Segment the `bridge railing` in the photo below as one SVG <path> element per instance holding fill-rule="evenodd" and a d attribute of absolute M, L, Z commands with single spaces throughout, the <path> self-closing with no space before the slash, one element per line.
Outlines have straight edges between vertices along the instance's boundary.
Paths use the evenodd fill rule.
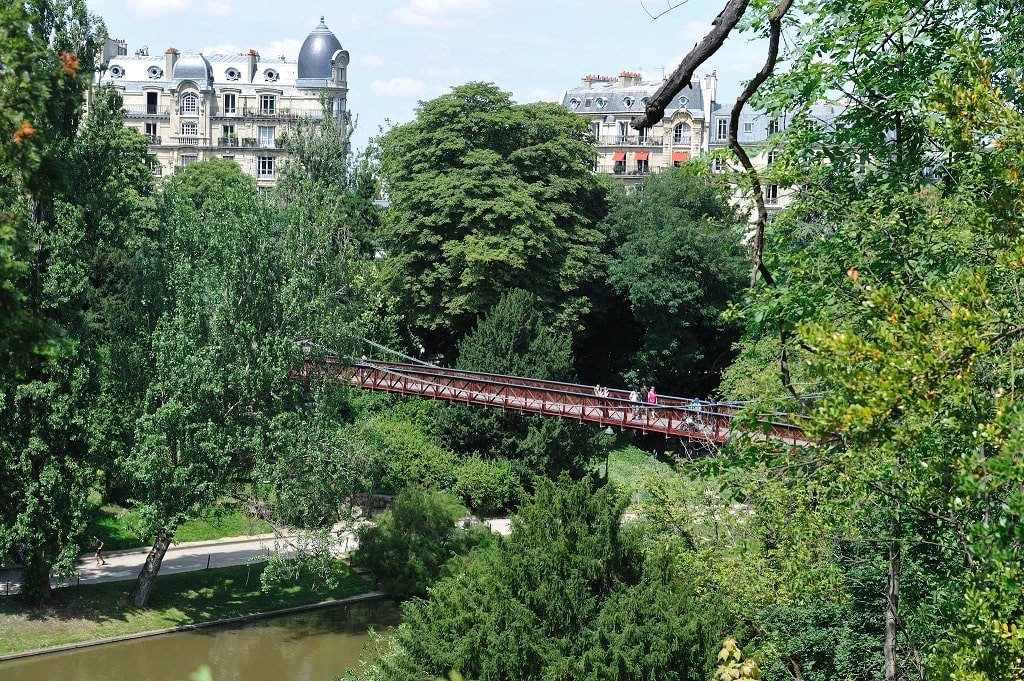
<path fill-rule="evenodd" d="M 292 373 L 292 378 L 304 380 L 322 380 L 380 391 L 400 393 L 540 414 L 683 437 L 721 442 L 728 438 L 734 429 L 732 423 L 738 406 L 702 403 L 700 407 L 683 398 L 668 398 L 656 405 L 628 400 L 625 391 L 610 391 L 607 397 L 595 395 L 591 386 L 446 368 L 366 360 L 350 365 L 328 358 L 324 360 L 306 360 L 300 369 Z M 807 443 L 806 437 L 797 425 L 763 419 L 759 424 L 766 436 L 796 444 Z"/>

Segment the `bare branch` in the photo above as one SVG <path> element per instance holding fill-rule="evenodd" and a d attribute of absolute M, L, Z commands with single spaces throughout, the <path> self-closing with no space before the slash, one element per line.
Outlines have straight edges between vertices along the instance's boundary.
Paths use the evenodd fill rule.
<path fill-rule="evenodd" d="M 700 65 L 719 50 L 728 36 L 746 11 L 750 0 L 728 0 L 726 6 L 713 22 L 712 30 L 686 55 L 675 70 L 650 99 L 643 115 L 633 119 L 631 126 L 639 130 L 650 126 L 661 119 L 668 104 L 684 87 L 690 84 L 693 74 Z"/>

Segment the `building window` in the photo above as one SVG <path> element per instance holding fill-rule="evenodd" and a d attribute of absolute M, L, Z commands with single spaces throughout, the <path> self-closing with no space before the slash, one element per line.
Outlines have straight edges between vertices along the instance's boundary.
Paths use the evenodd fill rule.
<path fill-rule="evenodd" d="M 258 143 L 260 148 L 275 148 L 275 132 L 276 128 L 273 126 L 258 126 Z"/>
<path fill-rule="evenodd" d="M 262 156 L 258 158 L 257 176 L 263 178 L 269 178 L 274 176 L 274 157 L 268 156 Z"/>
<path fill-rule="evenodd" d="M 778 156 L 778 151 L 773 150 L 767 153 L 766 160 L 766 165 L 771 165 L 777 160 Z"/>
<path fill-rule="evenodd" d="M 111 77 L 117 79 L 122 78 L 125 74 L 124 68 L 119 65 L 112 65 L 109 70 Z"/>
<path fill-rule="evenodd" d="M 715 158 L 712 163 L 712 172 L 716 173 L 720 173 L 724 172 L 725 168 L 725 164 L 723 158 Z"/>
<path fill-rule="evenodd" d="M 161 68 L 157 66 L 153 65 L 148 68 L 147 73 L 148 77 L 155 80 L 162 78 L 163 72 Z"/>
<path fill-rule="evenodd" d="M 728 138 L 728 120 L 723 118 L 719 118 L 717 122 L 717 138 L 720 140 L 724 140 Z"/>
<path fill-rule="evenodd" d="M 596 121 L 591 123 L 591 133 L 595 140 L 599 142 L 600 141 L 600 137 L 601 123 Z"/>
<path fill-rule="evenodd" d="M 180 102 L 180 110 L 182 115 L 197 115 L 199 107 L 199 99 L 196 93 L 189 92 L 182 95 Z"/>
<path fill-rule="evenodd" d="M 263 115 L 272 115 L 276 114 L 276 95 L 265 95 L 260 95 L 259 100 L 260 113 Z"/>
<path fill-rule="evenodd" d="M 579 99 L 575 97 L 574 97 L 569 100 L 569 105 L 572 110 L 578 109 L 581 103 Z"/>
<path fill-rule="evenodd" d="M 264 72 L 264 77 L 267 82 L 274 82 L 278 80 L 279 75 L 277 71 L 273 69 L 266 69 Z"/>
<path fill-rule="evenodd" d="M 623 100 L 624 105 L 628 108 L 632 108 L 635 103 L 635 98 L 631 96 L 625 96 Z"/>
<path fill-rule="evenodd" d="M 649 169 L 649 161 L 646 159 L 640 159 L 636 161 L 636 169 L 637 173 L 642 174 L 646 174 Z"/>
<path fill-rule="evenodd" d="M 235 161 L 235 156 L 233 155 L 224 155 L 222 156 L 223 160 L 233 162 Z"/>
<path fill-rule="evenodd" d="M 602 97 L 597 97 L 595 101 L 596 108 L 601 109 L 605 108 L 607 102 L 606 98 Z"/>
<path fill-rule="evenodd" d="M 157 127 L 156 123 L 144 123 L 144 133 L 149 139 L 151 144 L 155 144 L 159 143 L 157 136 Z"/>
<path fill-rule="evenodd" d="M 645 127 L 638 130 L 638 141 L 640 144 L 644 144 L 648 142 L 650 132 L 650 128 Z"/>
<path fill-rule="evenodd" d="M 673 144 L 684 144 L 689 145 L 691 141 L 691 126 L 685 123 L 679 123 L 674 127 L 673 134 Z"/>
<path fill-rule="evenodd" d="M 767 131 L 769 136 L 778 133 L 780 130 L 780 123 L 779 119 L 773 119 L 769 122 Z"/>
<path fill-rule="evenodd" d="M 618 131 L 619 141 L 623 143 L 627 142 L 629 137 L 629 121 L 618 121 Z"/>
<path fill-rule="evenodd" d="M 193 121 L 186 121 L 181 123 L 181 134 L 184 136 L 198 136 L 198 126 L 197 122 Z"/>
<path fill-rule="evenodd" d="M 234 124 L 226 124 L 222 126 L 222 136 L 221 143 L 227 146 L 237 146 L 237 142 L 236 129 Z"/>
<path fill-rule="evenodd" d="M 232 93 L 224 94 L 223 105 L 224 113 L 228 114 L 232 114 L 236 113 L 236 95 Z"/>
<path fill-rule="evenodd" d="M 192 164 L 197 162 L 199 156 L 195 155 L 181 155 L 180 158 L 180 166 L 185 167 Z"/>
<path fill-rule="evenodd" d="M 753 132 L 753 122 L 743 122 L 742 132 L 745 134 L 749 134 Z"/>
<path fill-rule="evenodd" d="M 239 70 L 233 67 L 227 69 L 225 73 L 227 81 L 236 81 L 240 79 L 241 74 Z"/>
<path fill-rule="evenodd" d="M 588 108 L 592 106 L 593 100 L 591 97 L 587 97 L 584 102 L 584 106 Z"/>
<path fill-rule="evenodd" d="M 158 93 L 154 92 L 146 92 L 147 110 L 147 114 L 152 115 L 156 115 L 158 112 Z"/>
<path fill-rule="evenodd" d="M 779 187 L 776 183 L 771 185 L 767 185 L 764 190 L 764 200 L 766 205 L 778 205 L 778 191 Z"/>

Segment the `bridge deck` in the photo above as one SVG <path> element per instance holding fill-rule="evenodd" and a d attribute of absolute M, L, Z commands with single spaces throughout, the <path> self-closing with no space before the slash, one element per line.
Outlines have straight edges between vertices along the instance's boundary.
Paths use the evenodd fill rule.
<path fill-rule="evenodd" d="M 657 405 L 628 401 L 626 391 L 612 390 L 606 398 L 595 395 L 591 386 L 438 367 L 365 360 L 352 365 L 329 359 L 307 361 L 290 376 L 295 380 L 332 382 L 370 390 L 403 394 L 543 415 L 721 444 L 733 434 L 733 419 L 739 407 L 733 404 L 703 403 L 698 407 L 689 400 L 672 396 L 660 397 Z M 755 436 L 781 440 L 790 444 L 808 444 L 809 440 L 799 426 L 774 420 L 769 414 L 760 424 Z"/>

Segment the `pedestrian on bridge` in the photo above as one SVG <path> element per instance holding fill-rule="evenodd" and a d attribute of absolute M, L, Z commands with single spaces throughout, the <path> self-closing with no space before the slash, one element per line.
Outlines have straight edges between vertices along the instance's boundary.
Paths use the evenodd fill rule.
<path fill-rule="evenodd" d="M 647 395 L 647 401 L 649 405 L 657 405 L 658 401 L 657 395 L 655 391 L 655 387 L 652 385 L 649 389 Z"/>
<path fill-rule="evenodd" d="M 634 388 L 629 392 L 628 399 L 631 404 L 631 412 L 633 417 L 635 418 L 639 415 L 640 407 L 640 397 L 638 391 Z"/>

